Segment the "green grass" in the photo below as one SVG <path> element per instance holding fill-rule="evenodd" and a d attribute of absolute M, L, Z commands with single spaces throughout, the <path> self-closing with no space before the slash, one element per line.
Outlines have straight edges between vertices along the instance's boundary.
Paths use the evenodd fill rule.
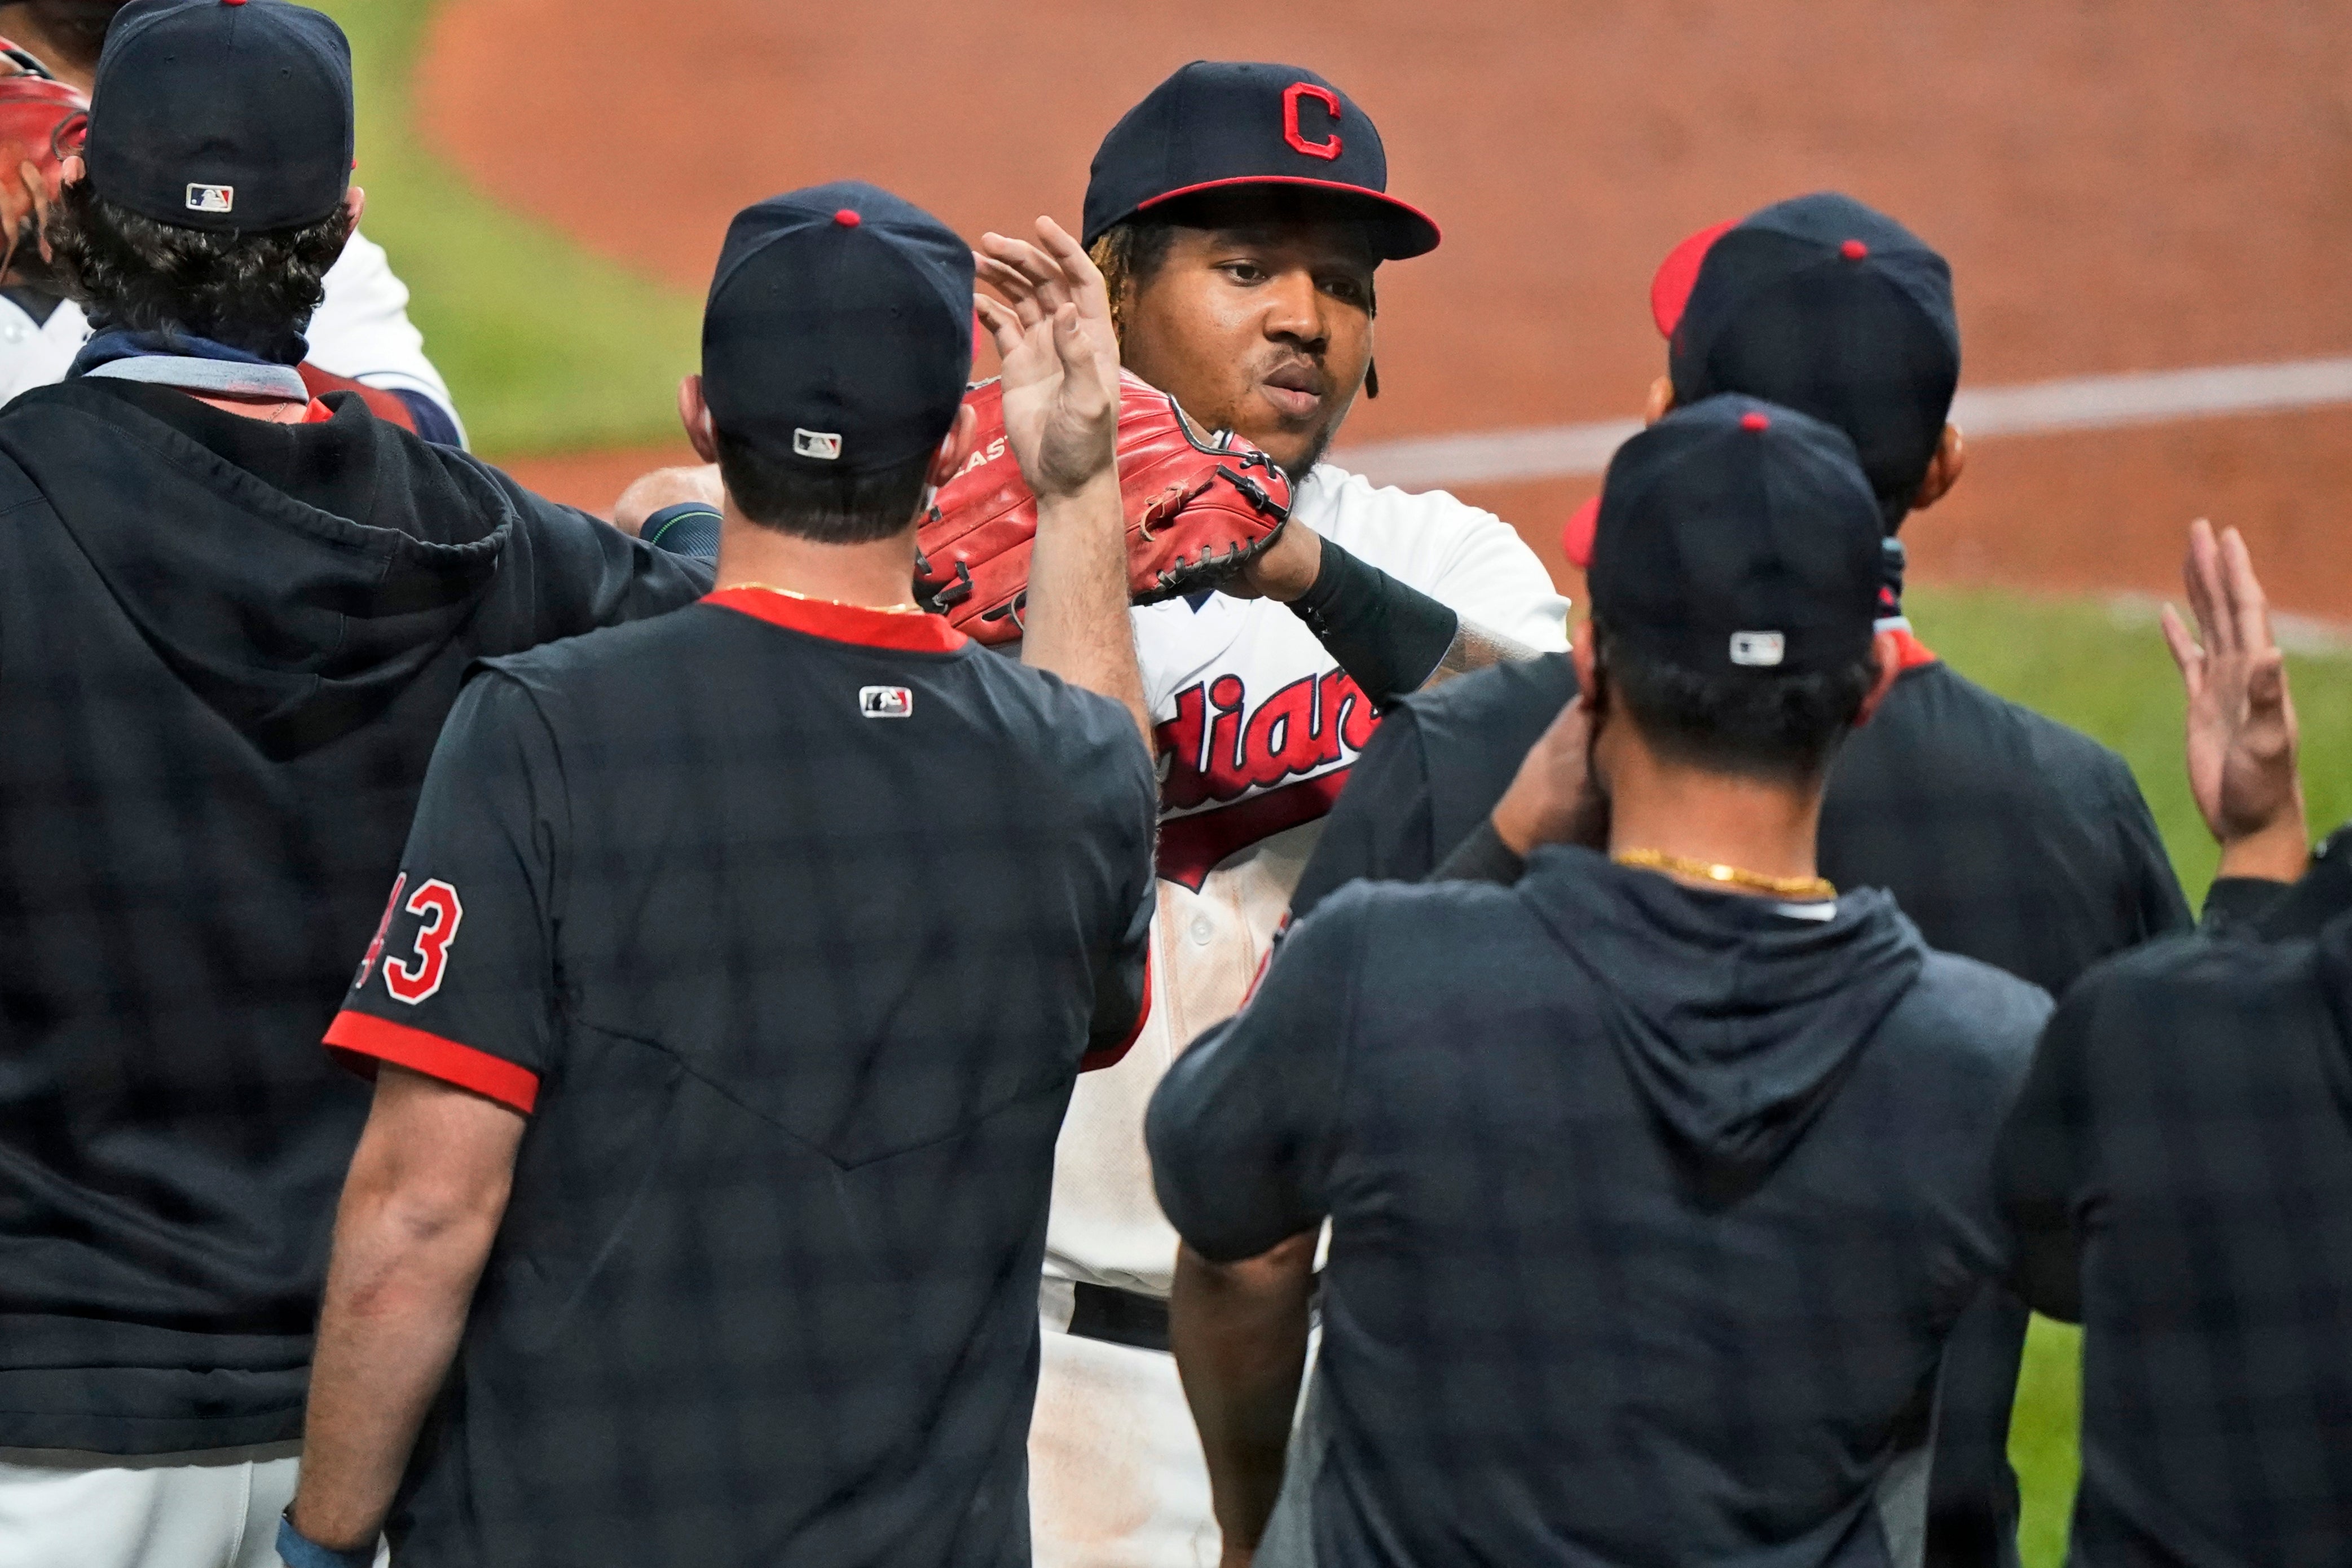
<path fill-rule="evenodd" d="M 2006 593 L 1920 589 L 1906 596 L 1922 638 L 1975 680 L 2103 740 L 2126 756 L 2148 800 L 2193 906 L 2210 879 L 2217 855 L 2190 800 L 2181 761 L 2181 698 L 2179 679 L 2154 622 L 2143 612 L 2113 610 L 2079 600 L 2042 599 Z M 2037 1318 L 2028 1342 L 2010 1446 L 2023 1493 L 2022 1556 L 2029 1568 L 2056 1568 L 2063 1557 L 2068 1515 L 2078 1473 L 2079 1332 Z M 2290 679 L 2301 721 L 2306 802 L 2315 832 L 2325 833 L 2352 816 L 2352 654 L 2290 658 Z"/>
<path fill-rule="evenodd" d="M 424 145 L 414 126 L 409 89 L 412 66 L 434 5 L 426 0 L 315 0 L 341 24 L 352 40 L 359 112 L 359 183 L 369 192 L 364 230 L 389 251 L 395 269 L 412 289 L 411 314 L 450 385 L 476 448 L 497 456 L 657 442 L 675 434 L 674 384 L 698 360 L 699 300 L 589 254 L 552 227 L 509 212 L 482 196 Z"/>

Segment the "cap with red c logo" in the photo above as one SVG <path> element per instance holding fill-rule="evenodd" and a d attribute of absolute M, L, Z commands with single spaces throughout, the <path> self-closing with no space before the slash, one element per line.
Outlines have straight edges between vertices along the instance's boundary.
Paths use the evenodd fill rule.
<path fill-rule="evenodd" d="M 1114 126 L 1095 155 L 1084 206 L 1083 240 L 1089 245 L 1114 224 L 1181 197 L 1213 189 L 1286 185 L 1321 194 L 1339 210 L 1365 223 L 1383 259 L 1407 258 L 1434 249 L 1442 237 L 1435 223 L 1417 208 L 1387 194 L 1385 150 L 1370 118 L 1326 79 L 1299 68 L 1270 63 L 1194 61 L 1170 76 Z"/>

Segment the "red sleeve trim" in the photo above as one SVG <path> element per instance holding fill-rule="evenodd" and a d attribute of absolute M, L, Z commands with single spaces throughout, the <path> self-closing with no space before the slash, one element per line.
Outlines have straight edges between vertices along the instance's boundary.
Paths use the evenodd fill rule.
<path fill-rule="evenodd" d="M 467 1089 L 527 1114 L 533 1110 L 541 1082 L 537 1074 L 487 1052 L 416 1028 L 346 1009 L 334 1018 L 323 1041 L 347 1068 L 373 1079 L 375 1061 L 387 1061 Z"/>
<path fill-rule="evenodd" d="M 1147 951 L 1142 986 L 1142 997 L 1132 1026 L 1122 1042 L 1115 1047 L 1107 1047 L 1088 1052 L 1082 1058 L 1079 1068 L 1081 1073 L 1099 1070 L 1115 1066 L 1124 1058 L 1139 1038 L 1150 1014 L 1153 999 L 1153 968 L 1150 956 Z"/>

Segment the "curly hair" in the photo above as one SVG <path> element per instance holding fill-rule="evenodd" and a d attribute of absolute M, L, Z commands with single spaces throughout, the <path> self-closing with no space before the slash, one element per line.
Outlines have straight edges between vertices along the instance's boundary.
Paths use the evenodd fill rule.
<path fill-rule="evenodd" d="M 202 231 L 160 223 L 99 197 L 86 179 L 64 187 L 47 229 L 64 290 L 81 303 L 94 329 L 194 334 L 288 363 L 301 357 L 302 333 L 324 296 L 323 277 L 343 250 L 353 226 L 347 207 L 303 226 L 247 234 Z"/>
<path fill-rule="evenodd" d="M 86 72 L 95 69 L 111 20 L 128 0 L 20 0 L 40 35 L 52 43 L 64 59 L 44 62 L 53 66 L 62 64 Z"/>

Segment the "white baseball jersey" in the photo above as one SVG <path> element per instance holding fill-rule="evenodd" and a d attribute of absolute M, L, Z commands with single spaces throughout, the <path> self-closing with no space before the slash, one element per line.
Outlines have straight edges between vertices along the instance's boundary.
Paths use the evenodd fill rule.
<path fill-rule="evenodd" d="M 1152 1009 L 1123 1062 L 1079 1079 L 1059 1139 L 1045 1268 L 1049 1276 L 1167 1295 L 1179 1241 L 1154 1198 L 1142 1132 L 1147 1101 L 1173 1058 L 1204 1028 L 1237 1010 L 1264 958 L 1325 816 L 1376 721 L 1371 706 L 1292 610 L 1277 603 L 1218 596 L 1155 605 L 1134 613 L 1143 671 L 1164 754 Z M 1214 1568 L 1220 1545 L 1202 1451 L 1171 1356 L 1067 1335 L 1070 1287 L 1049 1281 L 1041 1292 L 1041 1376 L 1029 1444 L 1033 1541 L 1036 1568 Z M 1293 519 L 1482 626 L 1546 650 L 1564 647 L 1567 606 L 1535 555 L 1502 521 L 1441 493 L 1406 495 L 1324 464 L 1312 471 L 1295 495 Z"/>
<path fill-rule="evenodd" d="M 383 249 L 354 232 L 339 259 L 324 277 L 324 298 L 309 328 L 310 363 L 325 371 L 386 391 L 407 391 L 427 396 L 457 419 L 446 384 L 425 354 L 422 332 L 407 319 L 409 291 L 392 270 Z M 58 305 L 46 322 L 37 322 L 13 301 L 0 297 L 0 404 L 31 388 L 60 382 L 89 332 L 80 307 L 69 300 Z"/>
<path fill-rule="evenodd" d="M 1283 604 L 1218 595 L 1200 604 L 1176 600 L 1134 612 L 1144 680 L 1163 751 L 1158 909 L 1153 939 L 1153 1001 L 1140 1037 L 1119 1066 L 1081 1079 L 1059 1141 L 1046 1268 L 1055 1276 L 1166 1295 L 1178 1242 L 1154 1200 L 1142 1135 L 1144 1110 L 1159 1079 L 1192 1037 L 1237 1010 L 1266 952 L 1322 823 L 1377 720 L 1371 705 L 1295 613 Z M 1313 469 L 1297 493 L 1292 519 L 1482 626 L 1546 651 L 1565 647 L 1567 606 L 1538 557 L 1506 522 L 1440 491 L 1420 494 L 1378 488 L 1326 462 Z"/>

